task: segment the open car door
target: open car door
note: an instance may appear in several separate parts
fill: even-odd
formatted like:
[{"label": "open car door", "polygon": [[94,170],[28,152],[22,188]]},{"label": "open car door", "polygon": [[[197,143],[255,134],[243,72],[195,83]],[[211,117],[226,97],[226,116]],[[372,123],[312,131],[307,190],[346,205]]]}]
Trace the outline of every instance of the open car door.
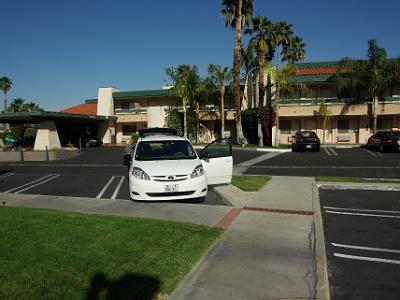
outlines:
[{"label": "open car door", "polygon": [[209,185],[230,184],[232,179],[233,166],[232,149],[232,145],[229,139],[219,139],[207,145],[200,154],[200,158],[206,174]]}]

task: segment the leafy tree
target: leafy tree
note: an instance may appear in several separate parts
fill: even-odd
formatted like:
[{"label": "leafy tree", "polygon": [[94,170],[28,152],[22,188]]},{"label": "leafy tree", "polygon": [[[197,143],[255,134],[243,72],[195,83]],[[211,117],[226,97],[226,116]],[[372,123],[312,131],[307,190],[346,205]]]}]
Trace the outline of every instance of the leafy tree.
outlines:
[{"label": "leafy tree", "polygon": [[10,105],[7,109],[7,111],[12,112],[26,112],[43,111],[43,109],[41,109],[39,105],[33,102],[26,102],[26,100],[18,97],[13,100]]},{"label": "leafy tree", "polygon": [[398,73],[396,73],[398,61],[388,60],[386,50],[383,48],[379,47],[377,41],[371,38],[368,42],[367,60],[355,59],[347,57],[340,60],[339,67],[337,68],[338,84],[339,91],[342,91],[346,88],[350,89],[350,92],[359,96],[359,92],[361,88],[367,90],[372,101],[373,134],[377,129],[377,109],[379,97],[382,97],[385,89],[390,87],[398,81]]},{"label": "leafy tree", "polygon": [[0,80],[0,90],[2,90],[4,94],[4,112],[6,112],[7,108],[7,94],[8,92],[11,88],[13,84],[11,80],[7,77],[1,77]]},{"label": "leafy tree", "polygon": [[245,140],[242,129],[241,120],[241,101],[240,80],[241,58],[241,37],[243,28],[250,24],[250,20],[253,15],[254,7],[254,0],[222,0],[222,9],[221,13],[225,16],[225,27],[231,26],[231,28],[235,28],[235,38],[234,59],[233,63],[234,75],[234,100],[235,110],[236,136],[237,142],[240,144],[245,142]]},{"label": "leafy tree", "polygon": [[208,72],[211,79],[215,85],[219,88],[220,96],[221,121],[221,138],[224,138],[225,122],[225,106],[224,102],[225,92],[225,86],[231,82],[232,78],[232,71],[227,67],[222,67],[219,65],[210,64],[208,67]]},{"label": "leafy tree", "polygon": [[165,123],[167,127],[176,129],[178,135],[182,135],[183,131],[183,119],[182,115],[176,107],[167,107],[169,108],[165,109],[166,116],[165,117]]},{"label": "leafy tree", "polygon": [[191,67],[188,65],[182,64],[175,69],[172,67],[166,69],[166,73],[168,77],[172,80],[176,94],[182,100],[183,114],[184,118],[183,127],[184,136],[188,138],[187,106],[193,107],[195,104],[197,108],[196,99],[198,99],[198,95],[201,87],[200,82],[200,77],[198,74],[198,67],[195,65]]}]

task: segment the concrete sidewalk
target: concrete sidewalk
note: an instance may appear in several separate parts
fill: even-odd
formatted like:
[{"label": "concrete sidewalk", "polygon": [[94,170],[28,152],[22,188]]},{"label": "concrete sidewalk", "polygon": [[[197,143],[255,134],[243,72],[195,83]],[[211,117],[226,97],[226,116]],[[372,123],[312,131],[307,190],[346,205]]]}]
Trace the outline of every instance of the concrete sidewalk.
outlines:
[{"label": "concrete sidewalk", "polygon": [[196,299],[329,299],[329,293],[322,225],[320,213],[318,192],[314,178],[290,177],[274,177],[260,192],[246,193],[234,187],[230,186],[219,187],[215,189],[218,194],[223,196],[224,200],[241,208],[240,213],[227,228],[220,241],[212,250],[191,272],[171,296],[172,300]]},{"label": "concrete sidewalk", "polygon": [[274,177],[260,192],[246,193],[232,186],[219,187],[214,190],[233,206],[212,206],[197,204],[165,203],[141,203],[124,200],[116,200],[37,195],[9,194],[0,194],[0,205],[56,209],[93,214],[103,214],[172,220],[227,228],[217,243],[202,260],[189,273],[170,297],[172,300],[186,299],[329,299],[329,293],[326,269],[325,253],[319,204],[318,190],[313,178],[291,177]]}]

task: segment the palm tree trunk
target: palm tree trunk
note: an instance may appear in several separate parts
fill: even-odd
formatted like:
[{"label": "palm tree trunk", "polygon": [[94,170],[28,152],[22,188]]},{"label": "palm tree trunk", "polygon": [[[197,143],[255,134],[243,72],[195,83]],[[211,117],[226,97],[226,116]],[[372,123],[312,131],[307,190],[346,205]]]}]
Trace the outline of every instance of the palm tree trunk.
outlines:
[{"label": "palm tree trunk", "polygon": [[322,144],[325,144],[325,140],[326,128],[326,120],[324,116],[323,121],[323,133]]},{"label": "palm tree trunk", "polygon": [[197,115],[196,122],[196,144],[200,143],[199,142],[199,134],[200,124],[199,126],[200,122],[199,123],[200,115],[200,111],[199,102],[196,101],[196,117]]},{"label": "palm tree trunk", "polygon": [[276,124],[275,141],[275,146],[278,147],[279,145],[280,136],[279,121],[279,107],[280,99],[279,90],[280,89],[276,88],[275,93],[275,120]]},{"label": "palm tree trunk", "polygon": [[379,97],[375,96],[373,98],[372,108],[373,118],[373,134],[375,134],[377,130],[377,110],[378,102],[378,98]]},{"label": "palm tree trunk", "polygon": [[221,100],[221,138],[224,138],[225,124],[225,119],[224,106],[224,102],[225,86],[223,83],[220,88]]},{"label": "palm tree trunk", "polygon": [[187,138],[187,117],[186,106],[186,102],[184,98],[182,100],[183,112],[184,122],[183,122],[184,124],[183,125],[184,137]]},{"label": "palm tree trunk", "polygon": [[4,113],[6,113],[7,107],[7,92],[4,92]]},{"label": "palm tree trunk", "polygon": [[264,105],[265,91],[264,75],[265,57],[265,53],[259,52],[258,55],[259,76],[258,81],[258,128],[259,146],[264,146],[264,143],[263,128],[265,125],[262,119],[263,115],[261,112]]},{"label": "palm tree trunk", "polygon": [[240,144],[246,143],[243,133],[241,122],[241,104],[240,81],[240,71],[241,67],[240,63],[241,57],[241,42],[242,20],[242,0],[238,0],[238,5],[236,10],[236,18],[235,27],[236,31],[234,55],[234,98],[235,108],[236,138],[237,142]]}]

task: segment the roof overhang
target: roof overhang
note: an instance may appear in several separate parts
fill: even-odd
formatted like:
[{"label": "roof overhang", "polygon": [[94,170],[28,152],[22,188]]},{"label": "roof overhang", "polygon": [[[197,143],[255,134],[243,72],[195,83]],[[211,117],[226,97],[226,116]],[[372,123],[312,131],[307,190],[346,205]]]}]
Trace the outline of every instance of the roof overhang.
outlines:
[{"label": "roof overhang", "polygon": [[95,122],[102,122],[108,120],[116,120],[117,118],[113,116],[100,116],[96,115],[76,114],[59,112],[41,111],[35,112],[26,112],[4,113],[0,113],[0,123],[37,123],[41,121],[47,120],[58,121],[62,121]]}]

